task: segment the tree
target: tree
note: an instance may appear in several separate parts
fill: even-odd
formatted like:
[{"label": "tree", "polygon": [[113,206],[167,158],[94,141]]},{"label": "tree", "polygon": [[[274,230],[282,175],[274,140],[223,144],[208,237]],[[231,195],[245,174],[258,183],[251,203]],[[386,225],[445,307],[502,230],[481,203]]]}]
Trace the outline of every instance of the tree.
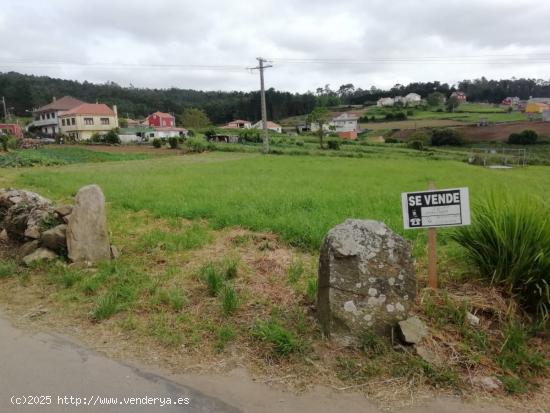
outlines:
[{"label": "tree", "polygon": [[119,121],[119,127],[123,128],[127,128],[128,126],[128,120],[125,118],[120,118]]},{"label": "tree", "polygon": [[182,117],[182,122],[184,127],[189,128],[202,128],[207,127],[212,123],[204,110],[195,108],[189,108],[184,110]]},{"label": "tree", "polygon": [[453,96],[449,98],[446,103],[446,108],[448,112],[454,112],[455,109],[459,106],[460,102],[456,96]]},{"label": "tree", "polygon": [[442,105],[444,103],[445,97],[441,92],[434,92],[429,94],[426,98],[427,104],[433,107],[438,107]]},{"label": "tree", "polygon": [[329,113],[326,107],[317,107],[309,114],[307,118],[307,122],[310,126],[310,128],[312,124],[318,124],[318,129],[317,134],[319,138],[321,150],[323,147],[323,140],[325,133],[324,127],[327,123],[328,125]]}]

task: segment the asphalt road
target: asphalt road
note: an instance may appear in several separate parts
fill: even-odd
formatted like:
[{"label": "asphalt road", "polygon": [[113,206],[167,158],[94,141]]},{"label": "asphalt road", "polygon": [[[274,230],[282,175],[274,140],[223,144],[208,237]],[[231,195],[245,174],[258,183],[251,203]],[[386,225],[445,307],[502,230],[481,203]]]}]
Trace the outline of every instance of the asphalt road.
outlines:
[{"label": "asphalt road", "polygon": [[[245,373],[229,376],[178,376],[163,372],[152,372],[147,369],[117,362],[77,344],[68,338],[52,334],[26,332],[13,327],[7,320],[0,318],[0,413],[53,412],[91,412],[95,413],[128,412],[251,412],[255,413],[282,412],[318,413],[322,412],[379,413],[378,409],[360,394],[341,394],[322,388],[298,396],[282,392],[262,383],[253,382]],[[455,400],[435,400],[427,406],[409,408],[398,412],[406,413],[507,413],[504,409],[488,406],[470,406]]]}]

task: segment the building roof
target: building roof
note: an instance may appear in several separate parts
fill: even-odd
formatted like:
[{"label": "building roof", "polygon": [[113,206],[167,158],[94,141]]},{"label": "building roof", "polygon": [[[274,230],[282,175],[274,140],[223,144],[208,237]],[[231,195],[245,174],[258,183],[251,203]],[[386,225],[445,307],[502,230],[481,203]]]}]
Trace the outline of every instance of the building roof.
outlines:
[{"label": "building roof", "polygon": [[[267,128],[281,128],[281,125],[280,125],[276,123],[271,121],[267,121]],[[261,120],[257,122],[256,125],[263,126],[262,120]]]},{"label": "building roof", "polygon": [[546,98],[542,97],[540,98],[530,98],[528,101],[528,103],[542,103],[546,104],[550,103],[550,98]]},{"label": "building roof", "polygon": [[187,132],[187,129],[178,127],[154,127],[154,130],[159,131],[167,131],[165,132],[172,131],[183,132]]},{"label": "building roof", "polygon": [[168,117],[173,118],[175,117],[171,115],[172,114],[157,111],[157,112],[152,113],[154,114],[148,115],[151,116],[156,115],[160,117]]},{"label": "building roof", "polygon": [[353,114],[345,113],[343,113],[338,116],[334,118],[333,117],[333,121],[349,121],[358,120],[359,118],[359,117]]},{"label": "building roof", "polygon": [[111,108],[105,104],[94,104],[84,103],[64,112],[60,113],[59,116],[79,115],[106,116],[116,116],[115,112]]},{"label": "building roof", "polygon": [[55,99],[50,103],[39,108],[35,110],[35,112],[52,111],[66,111],[71,109],[84,103],[78,99],[74,98],[70,96],[65,96],[59,99]]}]

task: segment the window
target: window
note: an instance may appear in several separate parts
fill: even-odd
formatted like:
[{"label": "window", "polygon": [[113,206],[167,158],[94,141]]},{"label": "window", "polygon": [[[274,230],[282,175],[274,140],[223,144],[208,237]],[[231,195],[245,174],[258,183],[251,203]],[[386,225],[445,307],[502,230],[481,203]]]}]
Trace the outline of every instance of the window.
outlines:
[{"label": "window", "polygon": [[87,125],[92,125],[94,124],[93,119],[94,118],[84,118],[84,124]]},{"label": "window", "polygon": [[110,123],[110,122],[109,118],[101,118],[100,121],[101,121],[101,125],[109,125]]},{"label": "window", "polygon": [[76,120],[77,119],[73,118],[71,120],[72,125],[75,125],[76,124]]},{"label": "window", "polygon": [[62,119],[62,126],[65,126],[65,119]]}]

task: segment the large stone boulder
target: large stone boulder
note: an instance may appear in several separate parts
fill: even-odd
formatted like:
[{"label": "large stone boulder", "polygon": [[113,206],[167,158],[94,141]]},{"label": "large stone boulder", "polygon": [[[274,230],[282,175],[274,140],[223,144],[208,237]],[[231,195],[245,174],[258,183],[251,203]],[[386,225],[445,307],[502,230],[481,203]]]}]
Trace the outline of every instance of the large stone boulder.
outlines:
[{"label": "large stone boulder", "polygon": [[367,330],[388,336],[397,322],[406,318],[416,296],[416,280],[409,245],[403,238],[394,233],[381,222],[369,220],[354,220],[350,219],[330,230],[324,239],[320,255],[317,304],[318,316],[325,335],[330,336],[331,332],[344,337],[353,339],[359,337]]},{"label": "large stone boulder", "polygon": [[41,238],[41,242],[42,246],[61,254],[65,254],[67,249],[67,245],[66,236],[67,225],[62,224],[50,229],[43,232]]},{"label": "large stone boulder", "polygon": [[76,262],[85,262],[94,263],[110,259],[111,255],[106,216],[105,198],[99,186],[95,185],[89,185],[80,189],[75,198],[75,205],[70,215],[66,234],[67,238],[68,256],[71,261]]}]

